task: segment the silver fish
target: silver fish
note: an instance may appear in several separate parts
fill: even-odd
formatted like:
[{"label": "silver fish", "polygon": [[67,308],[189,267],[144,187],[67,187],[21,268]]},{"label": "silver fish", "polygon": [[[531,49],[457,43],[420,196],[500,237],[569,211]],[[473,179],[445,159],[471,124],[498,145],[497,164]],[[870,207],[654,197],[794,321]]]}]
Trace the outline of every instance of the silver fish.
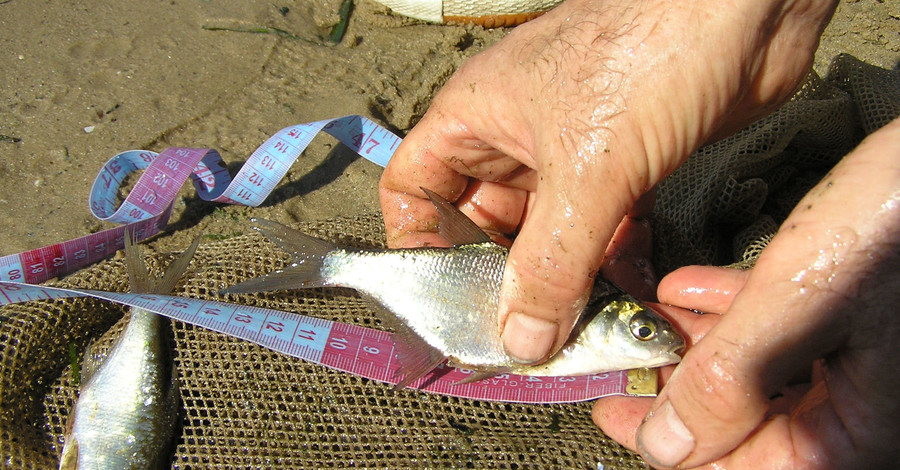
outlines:
[{"label": "silver fish", "polygon": [[294,256],[288,267],[225,289],[222,293],[239,293],[329,286],[350,287],[375,300],[387,313],[381,316],[399,335],[396,344],[404,378],[398,385],[401,389],[448,358],[450,364],[476,370],[473,380],[505,372],[537,376],[570,376],[666,365],[678,362],[685,341],[668,321],[630,296],[611,286],[596,288],[568,344],[541,365],[521,365],[506,354],[500,338],[498,311],[499,289],[508,249],[491,241],[481,229],[451,204],[433,192],[425,190],[438,209],[440,234],[453,244],[454,248],[422,248],[389,250],[344,248],[270,221],[253,219],[254,228]]},{"label": "silver fish", "polygon": [[[162,319],[152,312],[135,308],[122,335],[99,366],[86,357],[83,375],[84,383],[75,406],[67,422],[67,431],[59,469],[99,470],[142,469],[155,468],[163,464],[172,437],[177,411],[177,390],[170,357],[160,330]],[[141,258],[139,249],[130,242],[130,235],[126,234],[126,259],[131,290],[137,293],[169,293],[188,266],[199,242],[199,238],[168,268],[162,278],[154,285]]]}]

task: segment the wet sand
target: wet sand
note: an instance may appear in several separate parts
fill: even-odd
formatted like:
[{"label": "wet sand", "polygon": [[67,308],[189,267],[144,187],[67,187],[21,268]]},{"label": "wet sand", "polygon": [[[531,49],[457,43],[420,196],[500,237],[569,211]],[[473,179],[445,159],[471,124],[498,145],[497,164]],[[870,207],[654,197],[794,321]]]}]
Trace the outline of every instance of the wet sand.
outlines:
[{"label": "wet sand", "polygon": [[[172,146],[217,148],[234,173],[252,151],[274,132],[289,125],[352,114],[369,116],[402,135],[417,121],[440,86],[465,59],[502,38],[508,30],[464,26],[430,25],[400,17],[370,0],[356,0],[345,38],[337,45],[316,45],[336,21],[341,0],[282,1],[230,0],[151,2],[130,1],[81,3],[0,1],[0,210],[4,228],[0,233],[0,256],[67,240],[110,227],[91,216],[87,203],[91,182],[105,161],[120,151],[138,148],[159,151]],[[199,234],[227,236],[247,230],[240,222],[250,214],[287,223],[378,211],[376,184],[381,170],[324,135],[316,138],[263,207],[253,209],[202,202],[189,184],[182,189],[170,223],[171,233],[154,238],[150,246],[159,251],[180,250]],[[816,59],[816,70],[824,74],[832,57],[848,52],[871,64],[894,69],[900,56],[900,3],[866,0],[842,3],[824,37]],[[256,27],[278,28],[303,39],[219,30]]]}]

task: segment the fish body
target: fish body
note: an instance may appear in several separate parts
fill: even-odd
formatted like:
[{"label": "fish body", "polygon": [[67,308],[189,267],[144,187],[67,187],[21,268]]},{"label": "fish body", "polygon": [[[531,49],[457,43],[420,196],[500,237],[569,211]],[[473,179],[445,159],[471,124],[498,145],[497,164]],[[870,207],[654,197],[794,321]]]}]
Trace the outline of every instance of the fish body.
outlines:
[{"label": "fish body", "polygon": [[[494,370],[524,375],[551,376],[583,375],[642,367],[654,367],[671,364],[680,358],[674,353],[684,346],[683,340],[667,321],[629,295],[619,292],[595,298],[585,310],[583,323],[577,336],[548,361],[540,365],[526,365],[516,362],[505,352],[499,333],[499,291],[508,250],[492,241],[449,249],[427,248],[388,250],[354,250],[337,247],[325,256],[320,272],[323,285],[349,287],[365,294],[396,316],[422,340],[448,357],[454,365],[479,370]],[[631,331],[635,328],[642,326],[655,330],[655,337],[641,340]]]},{"label": "fish body", "polygon": [[[98,470],[143,469],[157,468],[162,465],[171,441],[177,412],[177,389],[173,374],[171,359],[165,339],[161,333],[162,319],[154,313],[141,309],[132,309],[130,318],[121,336],[98,366],[87,357],[83,373],[85,380],[74,408],[69,417],[65,442],[60,462],[60,469]],[[157,286],[152,287],[138,250],[126,242],[126,254],[133,292],[169,292],[188,264],[197,245],[196,241],[169,269]]]},{"label": "fish body", "polygon": [[157,459],[171,440],[173,420],[176,414],[174,390],[170,372],[165,371],[162,362],[167,355],[159,333],[161,321],[158,315],[135,308],[121,338],[82,389],[71,419],[73,424],[68,432],[61,460],[60,469],[121,469],[154,468]]},{"label": "fish body", "polygon": [[365,294],[396,316],[426,343],[443,352],[457,363],[475,367],[511,365],[496,336],[483,333],[495,330],[497,325],[498,287],[501,280],[507,249],[492,242],[460,246],[456,249],[429,248],[390,250],[362,250],[336,249],[327,254],[320,272],[325,283],[337,286],[350,287]]},{"label": "fish body", "polygon": [[439,210],[442,235],[456,245],[452,248],[364,249],[340,247],[271,221],[255,220],[254,227],[294,256],[294,262],[286,268],[226,289],[227,293],[333,286],[353,288],[376,301],[385,312],[383,316],[397,333],[403,385],[426,373],[446,358],[453,365],[474,369],[482,376],[509,372],[523,375],[554,376],[582,375],[645,367],[655,367],[679,362],[684,340],[668,321],[630,296],[614,288],[595,291],[573,335],[563,349],[540,365],[522,365],[505,353],[500,335],[499,294],[508,249],[492,241],[451,204],[429,193]]}]

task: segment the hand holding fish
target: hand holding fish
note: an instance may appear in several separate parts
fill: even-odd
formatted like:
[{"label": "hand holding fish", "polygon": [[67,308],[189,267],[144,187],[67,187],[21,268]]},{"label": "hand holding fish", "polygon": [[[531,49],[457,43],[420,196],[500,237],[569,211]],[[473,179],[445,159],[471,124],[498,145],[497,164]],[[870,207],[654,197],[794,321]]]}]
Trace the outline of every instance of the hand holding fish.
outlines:
[{"label": "hand holding fish", "polygon": [[[704,142],[744,126],[788,98],[808,70],[821,32],[836,5],[832,0],[802,2],[745,0],[723,6],[720,1],[666,2],[600,2],[569,0],[544,16],[515,29],[506,39],[466,62],[439,93],[428,112],[404,140],[381,179],[381,198],[389,245],[399,247],[445,244],[436,233],[436,212],[419,187],[430,188],[451,201],[498,240],[518,232],[503,274],[499,326],[507,353],[524,364],[543,361],[564,344],[585,301],[594,276],[611,253],[610,242],[618,229],[620,235],[642,231],[633,218],[642,212],[636,203]],[[613,266],[603,275],[617,277]]]},{"label": "hand holding fish", "polygon": [[709,313],[681,323],[695,341],[657,399],[605,398],[596,402],[594,421],[614,439],[642,453],[654,466],[688,468],[892,468],[900,458],[900,380],[895,372],[900,368],[897,339],[900,334],[900,267],[900,122],[899,118],[870,136],[801,201],[760,257],[754,270],[743,272],[721,268],[687,267],[670,274],[660,283],[659,298],[664,302]]}]

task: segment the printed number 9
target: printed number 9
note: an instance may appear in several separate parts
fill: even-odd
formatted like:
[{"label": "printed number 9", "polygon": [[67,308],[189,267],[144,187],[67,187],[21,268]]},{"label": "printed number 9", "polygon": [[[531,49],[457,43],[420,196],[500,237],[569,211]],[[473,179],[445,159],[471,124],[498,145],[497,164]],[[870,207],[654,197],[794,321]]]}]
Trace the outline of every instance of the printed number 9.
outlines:
[{"label": "printed number 9", "polygon": [[379,354],[380,350],[377,348],[370,346],[366,346],[362,348],[366,353],[373,354]]}]

